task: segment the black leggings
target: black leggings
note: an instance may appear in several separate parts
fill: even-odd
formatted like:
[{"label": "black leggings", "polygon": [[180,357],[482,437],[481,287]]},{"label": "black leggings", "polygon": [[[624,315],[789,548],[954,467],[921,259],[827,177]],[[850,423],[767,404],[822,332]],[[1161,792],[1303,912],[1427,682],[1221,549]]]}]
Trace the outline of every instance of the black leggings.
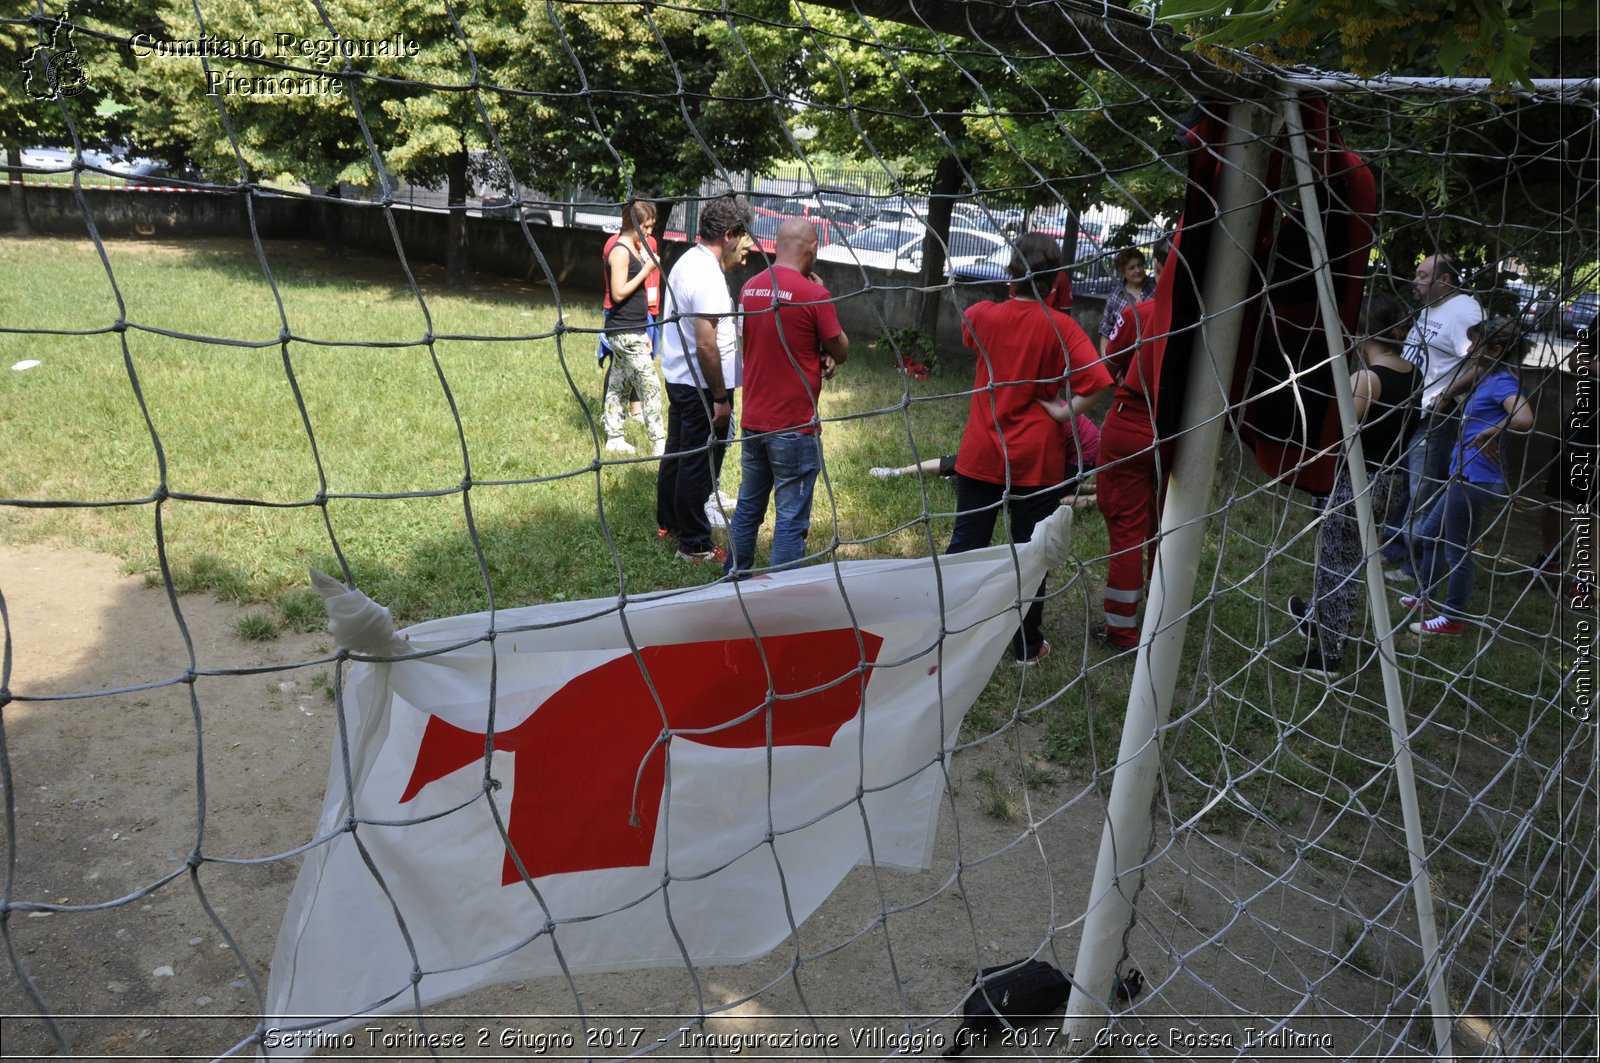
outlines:
[{"label": "black leggings", "polygon": [[[1012,495],[1006,499],[1004,485],[975,480],[957,473],[955,477],[957,512],[955,526],[946,553],[955,554],[986,547],[991,544],[1001,505],[1005,508],[1009,521],[1011,541],[1019,544],[1029,541],[1035,526],[1058,508],[1061,496],[1060,487],[1012,487]],[[1045,581],[1041,579],[1039,586],[1024,614],[1020,629],[1012,641],[1012,650],[1017,659],[1024,660],[1037,654],[1044,640],[1041,632]]]}]

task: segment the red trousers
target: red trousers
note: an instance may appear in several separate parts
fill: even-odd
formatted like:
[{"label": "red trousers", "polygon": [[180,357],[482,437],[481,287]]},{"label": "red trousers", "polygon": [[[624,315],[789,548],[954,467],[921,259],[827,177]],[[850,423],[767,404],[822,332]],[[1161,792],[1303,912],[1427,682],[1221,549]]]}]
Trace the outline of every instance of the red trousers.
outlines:
[{"label": "red trousers", "polygon": [[1102,427],[1096,489],[1099,506],[1106,523],[1109,540],[1109,558],[1104,600],[1105,629],[1108,641],[1121,646],[1136,646],[1139,636],[1138,608],[1154,561],[1159,527],[1160,490],[1170,462],[1170,447],[1156,448],[1152,413],[1144,402],[1118,393]]}]

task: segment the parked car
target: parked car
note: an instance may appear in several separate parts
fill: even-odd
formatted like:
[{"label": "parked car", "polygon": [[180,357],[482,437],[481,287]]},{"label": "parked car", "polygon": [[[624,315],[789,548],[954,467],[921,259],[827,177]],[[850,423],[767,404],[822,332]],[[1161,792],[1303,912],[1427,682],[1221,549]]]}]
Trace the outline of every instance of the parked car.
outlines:
[{"label": "parked car", "polygon": [[876,209],[870,198],[853,192],[831,189],[819,189],[815,198],[828,218],[835,226],[847,228],[851,231],[858,231],[869,226],[876,220]]},{"label": "parked car", "polygon": [[980,203],[965,202],[954,204],[952,211],[953,223],[961,226],[987,232],[1005,232],[1005,224],[1000,212],[987,210]]},{"label": "parked car", "polygon": [[[199,175],[192,169],[133,154],[134,149],[125,145],[115,145],[108,151],[85,148],[82,152],[84,165],[95,169],[86,171],[85,181],[92,182],[97,179],[122,178],[132,184],[151,185],[169,184],[174,180],[200,180]],[[20,160],[23,166],[50,172],[70,172],[74,164],[74,154],[71,148],[45,147],[30,147],[20,151]]]},{"label": "parked car", "polygon": [[[778,229],[787,218],[795,216],[781,213],[762,207],[752,207],[752,220],[749,232],[762,252],[769,256],[775,255]],[[819,249],[837,242],[853,230],[842,228],[826,217],[810,217],[805,220],[810,221],[817,232]]]},{"label": "parked car", "polygon": [[1531,331],[1551,331],[1559,327],[1560,305],[1555,293],[1549,289],[1528,282],[1508,281],[1496,292],[1490,294],[1488,310],[1492,313],[1518,316],[1524,328]]},{"label": "parked car", "polygon": [[1600,313],[1600,293],[1588,292],[1580,295],[1561,312],[1561,329],[1564,334],[1570,335],[1575,334],[1581,329],[1592,331],[1597,317]]},{"label": "parked car", "polygon": [[[841,242],[822,248],[817,256],[820,260],[860,265],[904,272],[915,272],[921,269],[923,242],[928,231],[921,223],[912,225],[878,224],[856,233]],[[980,261],[1002,249],[1010,251],[1003,236],[968,228],[952,227],[948,241],[946,272]]]},{"label": "parked car", "polygon": [[1009,234],[1014,234],[1022,232],[1026,217],[1025,212],[1020,208],[1005,208],[995,210],[995,217],[1000,223],[1003,231]]},{"label": "parked car", "polygon": [[[1013,249],[1009,244],[1004,244],[982,260],[965,264],[948,272],[950,279],[958,283],[980,283],[1010,281],[1009,265],[1012,259]],[[1094,275],[1099,248],[1089,237],[1080,235],[1078,245],[1078,261],[1073,267],[1074,291],[1078,291],[1079,281]]]},{"label": "parked car", "polygon": [[[480,198],[480,213],[482,217],[512,221],[524,219],[530,224],[545,225],[559,225],[559,210],[553,210],[546,206],[536,206],[525,204],[519,208],[513,205],[512,197],[503,193],[491,193]],[[620,221],[613,227],[620,228]]]}]

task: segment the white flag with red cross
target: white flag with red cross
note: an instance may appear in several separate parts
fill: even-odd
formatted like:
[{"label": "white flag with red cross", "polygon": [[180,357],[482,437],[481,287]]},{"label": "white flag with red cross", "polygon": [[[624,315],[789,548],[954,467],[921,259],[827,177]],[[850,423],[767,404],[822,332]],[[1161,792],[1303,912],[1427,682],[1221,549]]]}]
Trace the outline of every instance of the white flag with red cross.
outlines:
[{"label": "white flag with red cross", "polygon": [[330,581],[322,587],[339,645],[365,656],[405,658],[349,666],[317,845],[309,851],[284,916],[268,985],[266,1056],[291,1058],[371,1015],[407,1010],[428,1003],[511,979],[667,965],[741,963],[776,948],[860,862],[917,870],[929,867],[947,756],[965,713],[990,678],[1043,574],[1065,552],[1070,509],[1037,527],[1033,542],[932,559],[852,561],[634,600],[562,603],[437,620],[395,634],[384,609]]}]

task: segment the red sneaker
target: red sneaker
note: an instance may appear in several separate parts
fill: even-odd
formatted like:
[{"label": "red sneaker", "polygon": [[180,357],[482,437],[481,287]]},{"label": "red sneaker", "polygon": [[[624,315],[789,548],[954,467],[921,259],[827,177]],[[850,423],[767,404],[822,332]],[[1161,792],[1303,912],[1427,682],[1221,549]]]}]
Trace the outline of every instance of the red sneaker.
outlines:
[{"label": "red sneaker", "polygon": [[1403,608],[1409,610],[1416,610],[1421,616],[1427,616],[1433,611],[1424,599],[1416,595],[1404,595],[1399,598],[1399,605]]},{"label": "red sneaker", "polygon": [[1410,624],[1408,629],[1414,633],[1424,635],[1440,635],[1458,637],[1463,634],[1464,628],[1462,623],[1441,615]]}]

